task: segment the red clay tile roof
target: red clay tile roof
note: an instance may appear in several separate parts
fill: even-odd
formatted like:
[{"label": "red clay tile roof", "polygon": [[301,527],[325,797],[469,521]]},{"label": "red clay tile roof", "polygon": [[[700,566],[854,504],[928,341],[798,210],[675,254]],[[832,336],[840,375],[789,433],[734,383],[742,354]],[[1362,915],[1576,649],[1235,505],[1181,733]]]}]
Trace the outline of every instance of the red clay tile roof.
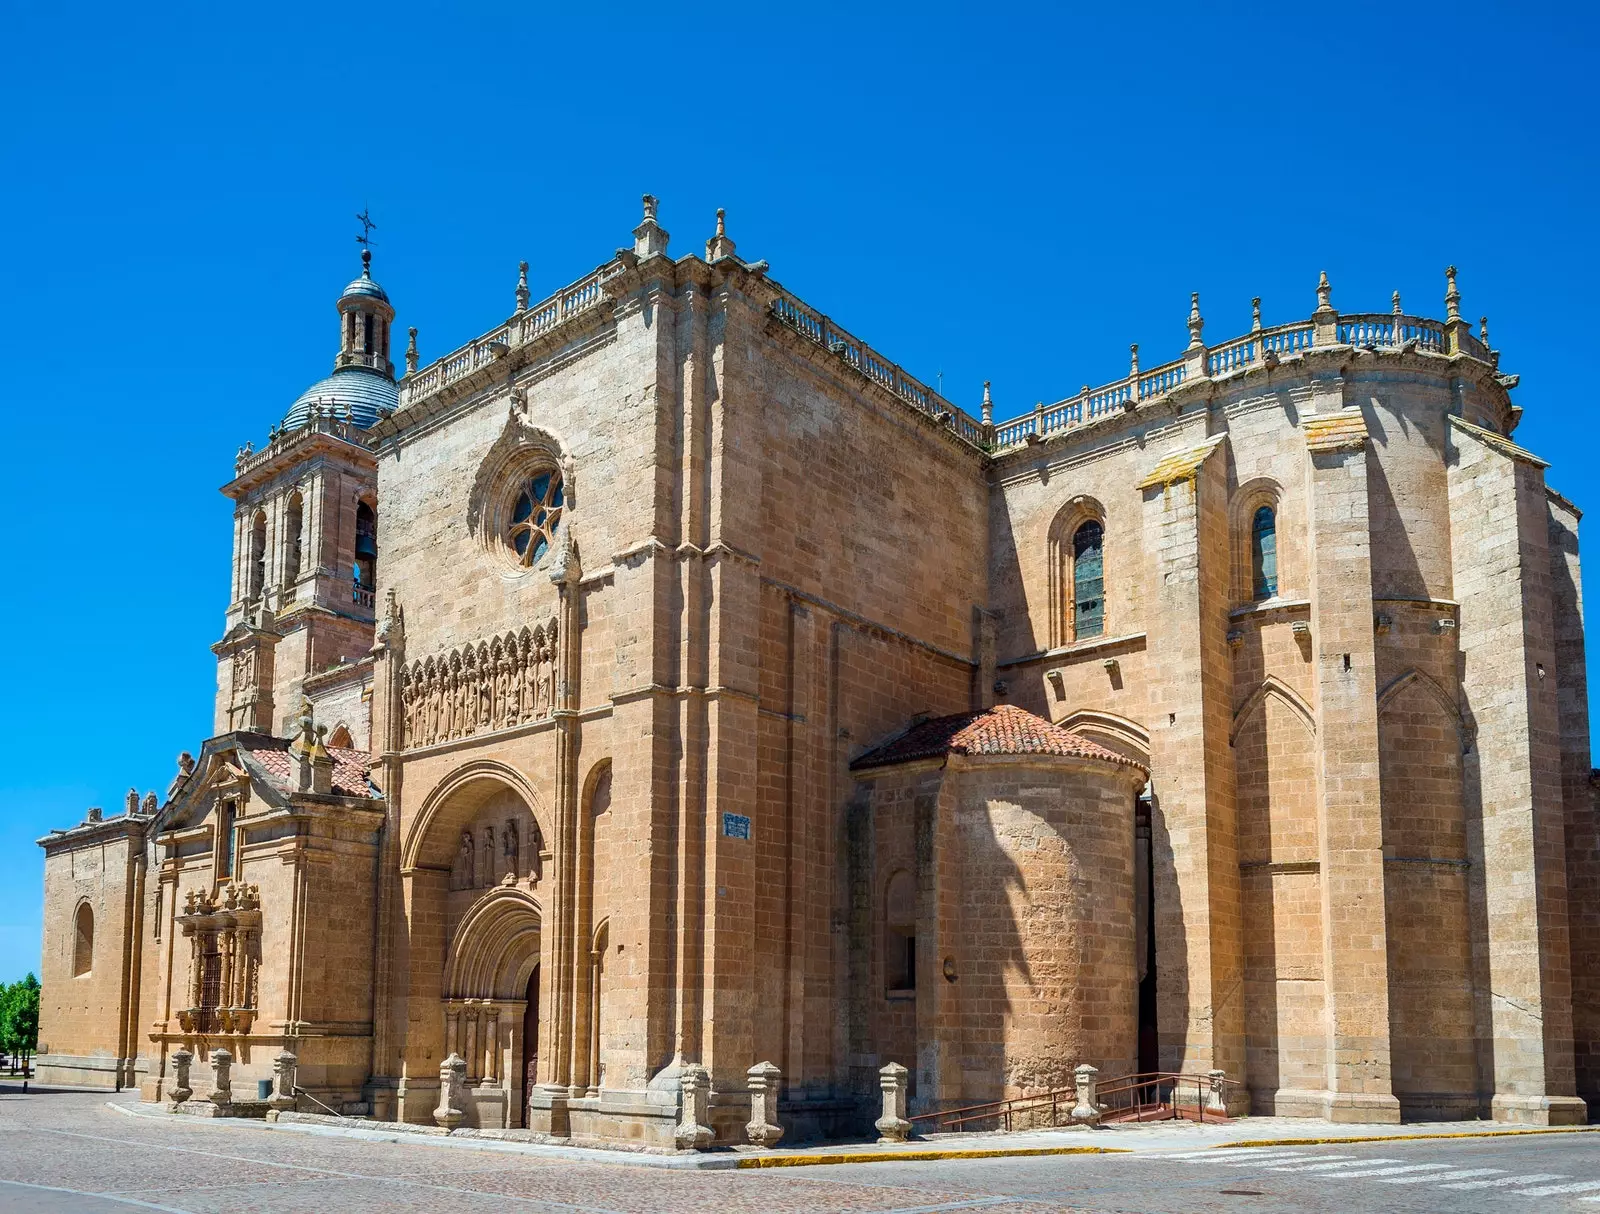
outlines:
[{"label": "red clay tile roof", "polygon": [[[370,798],[376,796],[369,784],[370,760],[366,752],[348,748],[328,747],[328,752],[334,760],[332,790],[335,795]],[[294,768],[288,740],[274,739],[282,743],[277,747],[267,745],[242,747],[270,776],[276,784],[287,790],[292,789]]]},{"label": "red clay tile roof", "polygon": [[1144,769],[1141,765],[1015,705],[1002,704],[983,711],[958,714],[930,719],[914,725],[900,736],[860,756],[850,764],[854,771],[950,754],[981,755],[1046,755],[1091,758]]}]

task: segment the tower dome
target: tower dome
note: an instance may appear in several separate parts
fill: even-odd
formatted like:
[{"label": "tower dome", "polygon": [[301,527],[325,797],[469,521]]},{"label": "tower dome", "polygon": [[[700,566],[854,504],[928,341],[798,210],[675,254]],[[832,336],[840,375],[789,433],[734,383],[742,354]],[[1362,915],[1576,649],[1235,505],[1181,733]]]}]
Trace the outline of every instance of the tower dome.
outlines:
[{"label": "tower dome", "polygon": [[336,303],[340,319],[341,342],[333,374],[310,387],[295,401],[282,420],[282,429],[299,429],[320,413],[347,420],[361,428],[368,428],[398,407],[398,387],[393,377],[393,365],[389,357],[390,335],[394,311],[382,286],[370,276],[371,250],[362,250],[362,274],[345,286]]}]

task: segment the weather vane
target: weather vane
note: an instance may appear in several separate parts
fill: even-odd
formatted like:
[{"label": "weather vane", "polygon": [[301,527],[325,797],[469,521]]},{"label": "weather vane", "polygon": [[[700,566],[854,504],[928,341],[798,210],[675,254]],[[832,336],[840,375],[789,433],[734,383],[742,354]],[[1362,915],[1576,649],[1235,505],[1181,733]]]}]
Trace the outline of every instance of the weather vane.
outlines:
[{"label": "weather vane", "polygon": [[360,213],[356,215],[357,220],[363,225],[363,233],[355,238],[357,242],[370,248],[370,232],[378,226],[370,218],[367,208]]}]

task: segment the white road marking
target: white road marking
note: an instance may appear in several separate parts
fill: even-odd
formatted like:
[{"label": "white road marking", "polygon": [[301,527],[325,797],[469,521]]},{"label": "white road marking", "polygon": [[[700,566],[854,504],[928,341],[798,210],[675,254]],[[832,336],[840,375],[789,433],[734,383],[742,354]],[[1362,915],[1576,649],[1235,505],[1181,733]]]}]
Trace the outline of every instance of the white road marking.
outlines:
[{"label": "white road marking", "polygon": [[1517,1189],[1514,1195],[1534,1197],[1558,1195],[1592,1191],[1600,1188],[1600,1181],[1591,1181],[1562,1185],[1550,1185],[1528,1189]]},{"label": "white road marking", "polygon": [[1363,1159],[1351,1156],[1324,1156],[1317,1162],[1269,1168],[1270,1170],[1288,1172],[1318,1172],[1379,1164],[1400,1163],[1399,1159]]},{"label": "white road marking", "polygon": [[1448,1164],[1419,1164],[1394,1167],[1369,1168],[1363,1167],[1358,1170],[1341,1172],[1330,1178],[1342,1180],[1348,1178],[1372,1176],[1385,1176],[1417,1172],[1437,1172],[1450,1169]]},{"label": "white road marking", "polygon": [[1221,1162],[1229,1158],[1238,1157],[1257,1159],[1269,1156],[1279,1156],[1287,1154],[1304,1154],[1304,1152],[1281,1148],[1210,1148],[1161,1155],[1160,1158],[1175,1160],[1211,1159]]},{"label": "white road marking", "polygon": [[1494,1179],[1442,1184],[1437,1187],[1445,1190],[1470,1191],[1488,1188],[1500,1188],[1569,1178],[1562,1174],[1530,1174],[1519,1176],[1510,1176]]},{"label": "white road marking", "polygon": [[1402,1184],[1430,1183],[1444,1180],[1455,1180],[1492,1175],[1503,1174],[1506,1170],[1495,1168],[1481,1168],[1460,1170],[1416,1176],[1406,1176],[1381,1178],[1379,1183]]},{"label": "white road marking", "polygon": [[1307,1160],[1319,1157],[1309,1152],[1285,1152],[1279,1155],[1268,1157],[1257,1157],[1241,1162],[1221,1163],[1221,1166],[1236,1168],[1247,1168],[1265,1164],[1271,1164],[1283,1161],[1299,1159]]}]

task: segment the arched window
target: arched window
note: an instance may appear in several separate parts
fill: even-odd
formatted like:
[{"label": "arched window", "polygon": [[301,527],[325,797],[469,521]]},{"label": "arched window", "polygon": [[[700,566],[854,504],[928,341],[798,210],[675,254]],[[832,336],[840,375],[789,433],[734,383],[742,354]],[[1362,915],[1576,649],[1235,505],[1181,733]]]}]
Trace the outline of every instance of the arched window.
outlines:
[{"label": "arched window", "polygon": [[1073,536],[1073,608],[1074,640],[1080,640],[1101,635],[1104,629],[1103,529],[1101,522],[1091,519],[1078,527]]},{"label": "arched window", "polygon": [[257,511],[252,522],[250,537],[249,562],[247,570],[247,598],[253,600],[260,597],[264,586],[266,551],[266,517],[264,512]]},{"label": "arched window", "polygon": [[287,511],[284,583],[286,588],[293,585],[299,579],[302,557],[303,525],[303,504],[300,496],[297,492],[291,497]]},{"label": "arched window", "polygon": [[75,915],[75,932],[72,973],[76,976],[88,974],[92,970],[94,931],[94,922],[93,913],[87,902],[79,905]]},{"label": "arched window", "polygon": [[1270,505],[1261,505],[1254,513],[1252,521],[1251,549],[1253,597],[1257,600],[1271,599],[1277,595],[1278,581],[1275,513]]},{"label": "arched window", "polygon": [[902,870],[891,875],[885,889],[884,931],[885,986],[890,992],[915,990],[916,985],[915,951],[916,939],[915,883],[909,872]]},{"label": "arched window", "polygon": [[350,749],[354,744],[352,734],[345,724],[339,723],[328,737],[327,745],[330,747]]},{"label": "arched window", "polygon": [[535,474],[523,484],[515,503],[508,537],[521,566],[532,566],[542,557],[552,543],[564,506],[564,493],[560,471],[549,469]]},{"label": "arched window", "polygon": [[375,512],[366,502],[358,504],[356,515],[355,558],[353,569],[353,580],[358,591],[365,591],[369,596],[375,588],[377,550]]}]

